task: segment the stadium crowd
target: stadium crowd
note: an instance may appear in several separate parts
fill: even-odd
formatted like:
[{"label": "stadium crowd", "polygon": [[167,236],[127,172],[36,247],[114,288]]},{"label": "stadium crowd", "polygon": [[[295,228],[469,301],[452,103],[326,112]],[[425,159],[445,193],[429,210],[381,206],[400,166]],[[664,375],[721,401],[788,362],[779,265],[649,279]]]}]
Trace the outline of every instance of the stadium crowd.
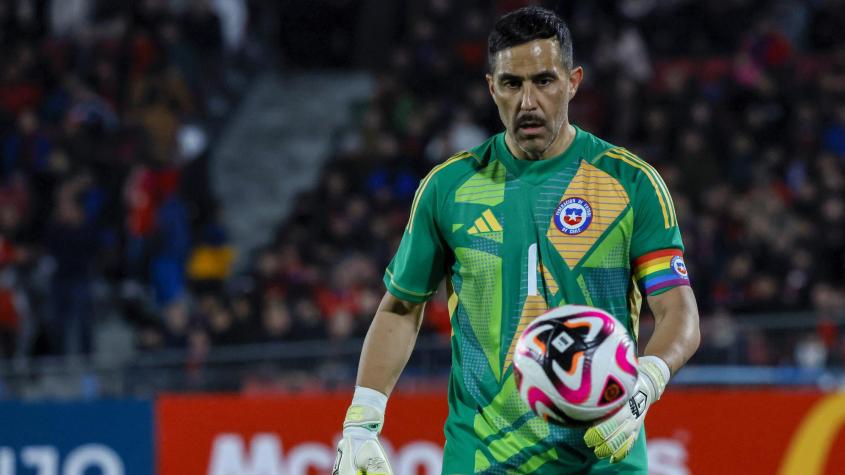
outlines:
[{"label": "stadium crowd", "polygon": [[144,344],[144,328],[161,328],[158,314],[188,298],[188,278],[201,281],[227,274],[226,234],[217,219],[207,176],[208,128],[222,121],[234,94],[223,76],[223,65],[232,62],[244,40],[244,26],[230,23],[243,1],[191,1],[178,10],[165,1],[117,2],[89,0],[49,1],[0,1],[0,153],[0,355],[6,357],[51,354],[90,354],[97,323],[116,308],[139,329],[139,340]]},{"label": "stadium crowd", "polygon": [[[486,35],[496,14],[524,5],[525,1],[471,2],[432,0],[408,3],[401,35],[393,46],[370,101],[357,107],[355,124],[337,134],[333,155],[315,188],[301,195],[271,242],[255,253],[245,274],[230,276],[232,255],[206,176],[208,154],[201,125],[216,114],[226,88],[220,81],[222,66],[233,53],[214,2],[187,2],[191,7],[175,14],[158,1],[145,1],[130,9],[99,1],[88,25],[46,21],[50,14],[23,15],[0,3],[0,46],[9,53],[0,58],[0,238],[0,350],[4,356],[89,352],[95,305],[115,306],[136,329],[140,349],[187,348],[200,355],[219,346],[250,342],[339,341],[363,335],[383,292],[382,272],[400,240],[416,185],[434,164],[502,129],[482,76],[486,67]],[[845,5],[839,0],[800,1],[656,2],[621,1],[569,2],[560,11],[571,25],[577,63],[585,67],[586,79],[569,112],[575,124],[641,155],[660,171],[673,195],[685,241],[687,261],[702,312],[703,346],[695,361],[721,363],[842,365],[845,354],[841,320],[845,313],[845,41]],[[745,313],[804,312],[822,322],[777,341],[758,331],[740,331]],[[449,338],[449,320],[442,290],[428,307],[423,332]],[[119,290],[112,299],[95,298],[103,288]]]},{"label": "stadium crowd", "polygon": [[[570,20],[577,63],[585,66],[586,78],[569,112],[576,124],[638,153],[657,168],[671,188],[685,240],[687,260],[702,312],[703,346],[696,358],[699,363],[842,365],[845,352],[841,320],[845,313],[845,44],[835,32],[845,25],[845,7],[838,1],[810,2],[787,1],[681,2],[661,7],[655,2],[573,2],[561,12]],[[495,15],[527,2],[499,1],[496,10],[453,1],[433,0],[415,10],[392,52],[392,62],[378,74],[378,88],[354,127],[338,137],[335,154],[316,189],[301,196],[295,210],[255,261],[255,291],[265,320],[286,321],[288,340],[318,328],[334,339],[363,335],[383,290],[382,273],[400,239],[417,182],[435,164],[502,129],[483,80],[486,64],[486,34]],[[811,320],[803,330],[768,335],[758,330],[742,331],[745,314],[796,312]],[[429,306],[423,332],[450,335],[448,316],[442,292]],[[324,326],[312,323],[322,317]]]}]

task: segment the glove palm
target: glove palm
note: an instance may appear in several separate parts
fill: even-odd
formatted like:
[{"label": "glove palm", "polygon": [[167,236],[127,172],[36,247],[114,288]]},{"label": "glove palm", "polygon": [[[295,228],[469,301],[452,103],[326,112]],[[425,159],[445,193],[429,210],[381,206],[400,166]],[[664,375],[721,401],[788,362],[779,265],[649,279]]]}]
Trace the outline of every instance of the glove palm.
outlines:
[{"label": "glove palm", "polygon": [[587,446],[594,449],[596,456],[601,459],[610,457],[611,463],[617,463],[627,456],[637,439],[646,414],[651,404],[659,399],[668,381],[668,367],[662,368],[656,357],[644,357],[640,359],[639,375],[632,398],[614,415],[588,429],[584,436],[584,440]]}]

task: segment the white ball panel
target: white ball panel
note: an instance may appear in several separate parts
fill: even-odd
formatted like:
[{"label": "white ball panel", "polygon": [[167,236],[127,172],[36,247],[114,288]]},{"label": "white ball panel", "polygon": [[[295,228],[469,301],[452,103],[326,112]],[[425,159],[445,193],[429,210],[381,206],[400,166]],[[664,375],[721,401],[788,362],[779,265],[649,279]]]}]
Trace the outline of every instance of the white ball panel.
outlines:
[{"label": "white ball panel", "polygon": [[[543,391],[561,411],[573,419],[588,421],[599,419],[613,412],[624,404],[629,398],[636,384],[636,376],[625,371],[616,360],[617,347],[621,342],[628,341],[626,358],[631,367],[637,367],[634,345],[626,331],[624,326],[615,321],[614,330],[594,351],[591,358],[590,379],[590,392],[587,400],[579,404],[568,403],[556,390],[554,382],[550,381],[541,365],[530,356],[521,354],[521,350],[529,348],[536,353],[541,353],[541,347],[533,340],[537,334],[550,329],[551,324],[543,325],[542,322],[554,320],[589,321],[591,328],[586,339],[594,338],[603,326],[603,319],[592,316],[577,317],[578,313],[602,311],[591,307],[568,305],[551,310],[537,318],[520,338],[514,355],[514,365],[522,372],[522,383],[519,394],[526,403],[529,389],[534,386]],[[620,383],[624,392],[614,403],[603,406],[597,406],[603,395],[604,385],[609,375],[613,375]],[[568,387],[576,388],[580,386],[581,375],[584,370],[585,357],[578,362],[579,368],[575,375],[569,376],[562,366],[552,361],[552,370]],[[537,412],[553,414],[539,403],[536,408]]]}]

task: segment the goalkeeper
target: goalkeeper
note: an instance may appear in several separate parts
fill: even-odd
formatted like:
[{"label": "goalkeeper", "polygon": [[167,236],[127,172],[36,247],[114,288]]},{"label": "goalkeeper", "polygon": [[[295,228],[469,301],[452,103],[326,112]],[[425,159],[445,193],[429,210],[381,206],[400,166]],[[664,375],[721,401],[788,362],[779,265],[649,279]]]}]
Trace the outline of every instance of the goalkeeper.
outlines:
[{"label": "goalkeeper", "polygon": [[[424,305],[445,276],[453,333],[443,467],[443,474],[537,473],[541,474],[648,473],[643,419],[651,406],[659,399],[672,374],[680,370],[699,345],[698,311],[683,258],[683,244],[669,191],[655,169],[631,152],[606,142],[568,122],[568,107],[582,81],[584,70],[574,64],[570,34],[564,22],[551,11],[529,6],[499,18],[489,38],[487,84],[506,130],[470,150],[457,154],[434,167],[418,186],[402,241],[383,278],[387,289],[365,339],[359,365],[356,390],[345,420],[334,469],[336,475],[393,473],[379,440],[388,398],[414,346]],[[557,426],[535,416],[517,394],[511,361],[515,339],[531,320],[549,308],[567,304],[593,305],[611,313],[636,340],[643,295],[655,316],[655,328],[640,360],[640,375],[632,400],[611,418],[587,429]]]}]

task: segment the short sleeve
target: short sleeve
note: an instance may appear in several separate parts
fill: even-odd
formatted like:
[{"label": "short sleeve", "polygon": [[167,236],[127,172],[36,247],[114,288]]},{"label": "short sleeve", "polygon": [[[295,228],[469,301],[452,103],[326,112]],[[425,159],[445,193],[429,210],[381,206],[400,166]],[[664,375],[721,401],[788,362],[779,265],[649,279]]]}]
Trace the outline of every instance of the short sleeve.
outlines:
[{"label": "short sleeve", "polygon": [[428,300],[435,292],[445,273],[444,250],[445,245],[436,220],[437,213],[436,192],[430,180],[422,180],[412,204],[408,223],[405,229],[399,248],[387,268],[383,279],[388,291],[398,298],[412,302],[423,302]]},{"label": "short sleeve", "polygon": [[673,203],[667,187],[657,171],[650,166],[646,165],[639,169],[634,185],[633,196],[634,226],[631,244],[631,256],[634,275],[638,284],[645,295],[657,295],[677,286],[690,285],[688,272],[683,259],[683,244]]}]

